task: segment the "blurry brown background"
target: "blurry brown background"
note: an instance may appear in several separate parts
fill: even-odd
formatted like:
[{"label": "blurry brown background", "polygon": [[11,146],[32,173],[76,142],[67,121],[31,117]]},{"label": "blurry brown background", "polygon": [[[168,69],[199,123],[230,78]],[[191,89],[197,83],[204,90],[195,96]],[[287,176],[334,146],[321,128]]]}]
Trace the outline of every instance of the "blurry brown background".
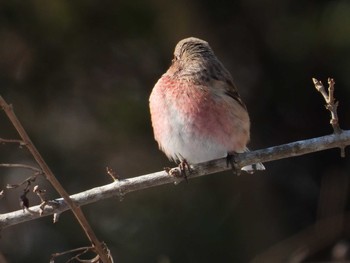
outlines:
[{"label": "blurry brown background", "polygon": [[[207,40],[217,55],[231,73],[250,112],[252,123],[252,137],[250,148],[257,149],[331,133],[329,114],[324,108],[323,98],[314,89],[311,78],[316,77],[326,83],[328,77],[336,78],[336,98],[340,101],[339,114],[342,129],[348,129],[350,125],[350,1],[294,1],[290,0],[234,1],[142,1],[41,0],[27,1],[0,1],[0,93],[8,102],[13,104],[17,115],[41,153],[68,192],[75,193],[111,182],[105,171],[105,166],[111,166],[123,179],[161,170],[165,166],[172,165],[158,149],[153,137],[148,108],[148,97],[154,84],[169,66],[175,44],[182,38],[194,36]],[[341,159],[337,149],[310,155],[267,163],[265,172],[254,175],[233,176],[230,172],[195,179],[177,186],[168,185],[129,194],[123,200],[111,199],[84,207],[84,211],[100,239],[106,241],[117,263],[146,262],[170,263],[185,262],[248,262],[257,257],[257,262],[317,262],[323,260],[335,260],[338,247],[348,249],[348,222],[340,220],[332,233],[334,222],[316,229],[315,233],[323,238],[323,244],[315,244],[307,233],[292,243],[287,240],[322,219],[345,212],[348,208],[349,158]],[[88,241],[72,215],[66,211],[61,217],[59,223],[53,225],[51,216],[9,228],[1,231],[0,250],[9,262],[48,262],[51,253],[86,245]],[[0,163],[14,162],[31,164],[32,160],[25,150],[9,144],[0,146]],[[0,169],[1,189],[8,183],[17,183],[30,175],[29,171]],[[21,192],[19,188],[10,192],[0,202],[0,214],[19,209],[18,198]],[[0,113],[0,137],[14,139],[16,135],[4,113]],[[49,192],[49,197],[56,198],[56,194],[44,180],[38,180]],[[37,197],[30,193],[31,204],[38,204]],[[268,261],[261,259],[268,250]],[[311,242],[315,249],[303,247]],[[292,248],[283,250],[277,248],[285,245]]]}]

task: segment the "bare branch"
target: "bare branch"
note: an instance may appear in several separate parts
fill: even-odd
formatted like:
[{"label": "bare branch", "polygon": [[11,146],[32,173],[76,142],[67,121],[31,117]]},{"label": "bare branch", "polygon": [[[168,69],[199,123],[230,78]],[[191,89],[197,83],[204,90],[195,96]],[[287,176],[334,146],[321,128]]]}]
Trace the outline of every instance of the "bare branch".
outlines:
[{"label": "bare branch", "polygon": [[[298,141],[282,145],[259,150],[235,155],[235,161],[238,167],[241,167],[259,162],[268,162],[285,158],[293,157],[324,150],[344,147],[350,144],[350,131],[344,131],[340,134],[333,134],[321,137],[305,140]],[[115,196],[124,197],[125,194],[165,184],[178,183],[181,179],[171,176],[165,171],[158,172],[131,178],[116,181],[112,183],[91,189],[75,194],[70,197],[73,202],[79,206],[85,205]],[[231,168],[227,167],[226,158],[223,158],[191,166],[192,173],[188,175],[188,180],[198,177],[224,171],[231,170]],[[30,209],[37,212],[37,214],[24,213],[20,210],[0,215],[0,228],[4,228],[27,221],[39,218],[40,206],[35,206]],[[60,213],[69,209],[69,208],[62,198],[55,200],[56,209],[46,205],[42,216],[52,215],[54,213]]]},{"label": "bare branch", "polygon": [[[109,262],[113,261],[105,245],[99,241],[92,230],[80,208],[80,206],[95,202],[115,196],[123,197],[127,193],[141,190],[160,185],[171,183],[177,184],[185,179],[174,175],[182,174],[178,167],[159,172],[126,179],[120,181],[113,169],[106,168],[107,174],[113,178],[114,182],[103,186],[98,187],[70,196],[68,194],[59,183],[31,141],[12,110],[12,106],[8,105],[0,95],[0,105],[4,110],[21,137],[21,140],[10,140],[0,139],[0,143],[19,143],[26,146],[37,162],[41,169],[19,164],[0,164],[3,167],[14,167],[30,169],[44,174],[62,197],[55,200],[46,200],[44,196],[45,191],[36,187],[35,191],[38,195],[42,203],[29,209],[26,203],[26,188],[23,197],[23,203],[26,211],[20,210],[0,215],[0,229],[27,221],[54,214],[55,221],[63,211],[71,209],[87,235],[92,244],[91,248],[98,254],[99,258],[102,262]],[[255,151],[235,155],[235,167],[239,169],[244,166],[261,162],[267,162],[301,155],[333,148],[340,148],[343,157],[345,154],[345,147],[350,145],[350,130],[344,131],[340,129],[337,111],[338,103],[334,98],[334,80],[329,77],[328,82],[329,87],[327,92],[321,81],[313,79],[315,87],[322,95],[326,102],[326,107],[331,113],[331,124],[334,130],[333,134],[317,138],[299,141]],[[223,158],[199,164],[191,165],[186,180],[231,169],[227,164],[226,158]],[[78,259],[81,254],[79,254],[74,258]]]},{"label": "bare branch", "polygon": [[101,242],[98,239],[85,216],[79,206],[78,206],[71,200],[69,195],[60,183],[56,178],[51,170],[44,160],[43,158],[32,142],[15,114],[11,105],[7,104],[5,100],[0,96],[0,105],[4,111],[18,133],[25,145],[36,161],[45,175],[52,185],[56,190],[64,199],[67,204],[72,211],[93,246],[100,258],[103,263],[111,262],[105,252]]}]

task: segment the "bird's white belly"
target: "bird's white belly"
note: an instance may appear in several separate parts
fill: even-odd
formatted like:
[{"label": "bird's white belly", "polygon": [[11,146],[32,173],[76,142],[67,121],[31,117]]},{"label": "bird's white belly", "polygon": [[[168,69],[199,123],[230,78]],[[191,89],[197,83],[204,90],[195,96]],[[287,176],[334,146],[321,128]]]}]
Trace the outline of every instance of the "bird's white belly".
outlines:
[{"label": "bird's white belly", "polygon": [[161,147],[170,159],[179,160],[186,159],[190,163],[198,163],[208,161],[213,159],[225,157],[227,154],[227,146],[221,144],[214,140],[214,138],[207,137],[200,135],[194,127],[194,125],[188,116],[184,117],[175,110],[170,110],[169,113],[170,126],[167,130],[167,134],[163,138],[163,142],[161,142]]}]

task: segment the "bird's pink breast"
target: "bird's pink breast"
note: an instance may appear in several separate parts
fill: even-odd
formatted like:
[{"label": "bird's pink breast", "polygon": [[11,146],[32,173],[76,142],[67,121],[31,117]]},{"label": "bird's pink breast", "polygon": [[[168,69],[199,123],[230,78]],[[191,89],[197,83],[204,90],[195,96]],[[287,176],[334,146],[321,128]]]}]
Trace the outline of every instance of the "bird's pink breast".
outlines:
[{"label": "bird's pink breast", "polygon": [[169,158],[176,159],[180,156],[186,159],[190,162],[200,162],[225,156],[227,152],[240,151],[244,151],[249,138],[249,117],[245,110],[232,98],[222,93],[213,91],[211,88],[203,84],[199,85],[186,80],[178,80],[164,74],[153,89],[150,99],[150,105],[152,122],[155,138],[162,150],[166,153]]}]

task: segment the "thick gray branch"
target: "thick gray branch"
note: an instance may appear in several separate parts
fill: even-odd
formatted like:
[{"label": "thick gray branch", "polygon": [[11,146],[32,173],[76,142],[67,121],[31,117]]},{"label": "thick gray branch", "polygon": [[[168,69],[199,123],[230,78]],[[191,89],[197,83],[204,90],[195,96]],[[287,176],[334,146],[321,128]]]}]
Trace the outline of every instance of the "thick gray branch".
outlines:
[{"label": "thick gray branch", "polygon": [[[334,134],[316,138],[294,142],[282,145],[240,154],[234,157],[238,167],[243,167],[243,166],[259,162],[267,162],[301,155],[333,148],[345,148],[345,146],[350,145],[350,130],[348,131],[343,131],[339,134]],[[127,193],[165,184],[176,183],[182,180],[169,175],[164,171],[149,174],[117,181],[109,184],[91,189],[85,191],[71,196],[71,199],[79,206],[99,201],[110,197],[119,196],[123,197]],[[66,203],[60,198],[54,209],[47,206],[45,206],[43,215],[40,215],[40,206],[31,207],[29,212],[20,210],[0,215],[0,228],[4,228],[27,221],[36,219],[42,216],[47,216],[55,213],[59,213],[69,209]],[[222,158],[204,163],[191,166],[194,171],[189,175],[188,179],[215,173],[231,169],[226,163],[226,158]]]}]

